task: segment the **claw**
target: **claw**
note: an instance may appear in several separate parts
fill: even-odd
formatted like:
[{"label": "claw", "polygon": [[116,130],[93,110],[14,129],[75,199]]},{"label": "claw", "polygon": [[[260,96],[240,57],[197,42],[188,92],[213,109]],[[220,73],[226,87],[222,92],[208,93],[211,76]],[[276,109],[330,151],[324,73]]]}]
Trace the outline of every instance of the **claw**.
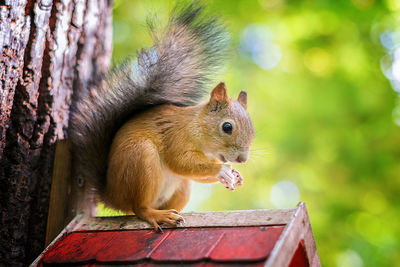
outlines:
[{"label": "claw", "polygon": [[164,233],[161,227],[158,225],[157,229],[155,229],[156,231],[157,232],[161,234],[163,234]]},{"label": "claw", "polygon": [[163,231],[161,227],[158,223],[155,222],[153,223],[152,224],[154,228],[155,232],[159,233],[163,233]]},{"label": "claw", "polygon": [[185,219],[182,217],[179,218],[175,221],[176,225],[180,225],[185,223]]},{"label": "claw", "polygon": [[178,226],[184,223],[185,222],[183,218],[180,218],[175,221],[176,226]]}]

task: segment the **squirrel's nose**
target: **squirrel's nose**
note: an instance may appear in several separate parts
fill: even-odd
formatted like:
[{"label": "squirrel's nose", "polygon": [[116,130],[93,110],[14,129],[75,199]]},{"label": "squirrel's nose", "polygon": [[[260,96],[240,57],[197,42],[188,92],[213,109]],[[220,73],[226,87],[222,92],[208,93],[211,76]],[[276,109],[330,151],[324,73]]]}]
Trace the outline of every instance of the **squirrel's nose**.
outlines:
[{"label": "squirrel's nose", "polygon": [[248,154],[246,153],[242,153],[236,158],[236,162],[240,163],[245,162],[246,162],[248,158]]},{"label": "squirrel's nose", "polygon": [[241,158],[240,154],[236,159],[236,162],[241,163],[245,161]]}]

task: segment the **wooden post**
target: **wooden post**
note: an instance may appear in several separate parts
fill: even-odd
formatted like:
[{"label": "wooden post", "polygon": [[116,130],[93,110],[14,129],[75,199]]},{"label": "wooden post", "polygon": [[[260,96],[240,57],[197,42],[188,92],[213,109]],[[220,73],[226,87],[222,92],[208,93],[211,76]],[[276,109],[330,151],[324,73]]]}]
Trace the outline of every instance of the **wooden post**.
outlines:
[{"label": "wooden post", "polygon": [[70,154],[68,141],[62,140],[57,143],[54,162],[52,182],[50,198],[48,218],[47,220],[46,241],[46,246],[60,233],[67,223],[68,211],[68,197],[71,191],[71,154]]},{"label": "wooden post", "polygon": [[86,183],[77,176],[73,174],[72,157],[70,149],[70,142],[67,140],[61,140],[57,142],[53,171],[49,210],[47,223],[46,240],[46,247],[77,214],[83,213],[90,216],[96,216],[96,203],[94,193],[87,189]]}]

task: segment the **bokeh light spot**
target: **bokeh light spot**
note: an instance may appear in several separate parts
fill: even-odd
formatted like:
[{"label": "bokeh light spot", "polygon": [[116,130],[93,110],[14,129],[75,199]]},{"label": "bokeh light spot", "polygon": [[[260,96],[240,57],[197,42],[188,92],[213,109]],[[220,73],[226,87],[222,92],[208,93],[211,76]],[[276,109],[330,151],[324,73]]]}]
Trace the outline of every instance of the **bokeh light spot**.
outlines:
[{"label": "bokeh light spot", "polygon": [[304,63],[307,68],[312,72],[318,76],[329,76],[332,71],[332,59],[330,54],[325,50],[321,48],[317,47],[313,47],[307,51],[306,52],[304,56]]},{"label": "bokeh light spot", "polygon": [[387,79],[392,80],[393,80],[392,69],[392,60],[390,55],[386,55],[381,58],[380,63],[382,73],[384,74]]},{"label": "bokeh light spot", "polygon": [[391,50],[395,49],[399,44],[400,39],[400,35],[396,32],[391,30],[384,30],[379,36],[380,41],[383,46],[388,49]]},{"label": "bokeh light spot", "polygon": [[400,105],[398,105],[393,109],[392,114],[392,116],[393,120],[397,126],[400,126]]},{"label": "bokeh light spot", "polygon": [[250,24],[252,25],[247,26],[243,32],[240,44],[238,48],[241,56],[245,58],[250,59],[260,67],[266,70],[271,69],[277,66],[280,61],[282,57],[281,49],[278,45],[273,42],[273,34],[269,27],[262,25]]},{"label": "bokeh light spot", "polygon": [[267,44],[263,47],[265,48],[260,51],[257,51],[252,53],[252,57],[255,63],[259,66],[264,69],[271,69],[275,67],[280,61],[282,57],[281,48],[277,45],[271,44]]},{"label": "bokeh light spot", "polygon": [[380,214],[384,213],[387,209],[387,202],[383,193],[379,191],[375,190],[370,190],[372,191],[367,191],[364,196],[361,200],[363,208],[367,211],[368,211],[377,215]]},{"label": "bokeh light spot", "polygon": [[353,250],[349,249],[349,250],[343,252],[338,255],[337,258],[336,262],[338,267],[359,267],[363,266],[363,263],[361,258],[359,254]]},{"label": "bokeh light spot", "polygon": [[396,0],[386,0],[385,3],[388,9],[392,10],[393,11],[400,9],[400,1]]},{"label": "bokeh light spot", "polygon": [[400,48],[399,48],[395,50],[394,55],[394,60],[392,66],[392,76],[394,80],[400,81]]},{"label": "bokeh light spot", "polygon": [[271,203],[277,208],[291,208],[293,207],[299,202],[300,198],[300,193],[298,188],[294,183],[287,181],[281,181],[277,183],[271,188],[270,197]]}]

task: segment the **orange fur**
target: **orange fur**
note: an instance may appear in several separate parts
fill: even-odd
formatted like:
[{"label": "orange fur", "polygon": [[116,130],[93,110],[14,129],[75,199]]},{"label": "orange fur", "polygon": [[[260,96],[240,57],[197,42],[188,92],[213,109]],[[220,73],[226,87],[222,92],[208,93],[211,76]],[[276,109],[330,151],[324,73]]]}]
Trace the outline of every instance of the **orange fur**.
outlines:
[{"label": "orange fur", "polygon": [[[179,107],[172,105],[163,105],[146,110],[126,123],[117,133],[114,139],[109,156],[106,192],[101,196],[106,203],[112,207],[127,212],[133,212],[143,219],[149,222],[156,228],[163,222],[174,225],[183,219],[174,210],[181,211],[189,200],[190,188],[190,180],[205,183],[212,183],[219,180],[215,177],[221,169],[223,163],[217,154],[212,155],[212,151],[222,151],[226,157],[236,157],[237,151],[248,150],[254,135],[254,130],[246,112],[239,102],[230,100],[227,94],[225,84],[223,89],[220,84],[213,91],[210,101],[190,107]],[[220,122],[228,117],[235,123],[235,131],[229,136],[220,132]],[[225,90],[218,94],[217,90]]]}]

